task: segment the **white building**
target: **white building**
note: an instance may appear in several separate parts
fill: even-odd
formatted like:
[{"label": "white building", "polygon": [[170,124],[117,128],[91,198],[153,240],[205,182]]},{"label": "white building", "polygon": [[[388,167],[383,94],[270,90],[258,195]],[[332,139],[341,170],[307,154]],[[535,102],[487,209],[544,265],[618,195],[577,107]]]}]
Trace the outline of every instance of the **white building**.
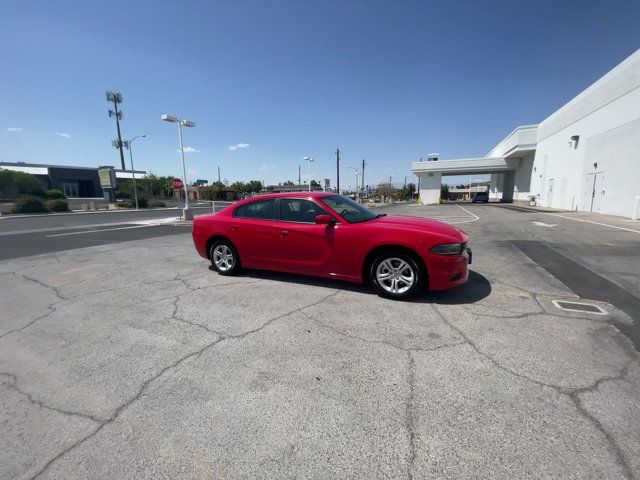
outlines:
[{"label": "white building", "polygon": [[539,205],[564,209],[589,211],[638,218],[636,197],[640,197],[640,49],[580,94],[537,125],[519,126],[484,157],[430,162],[415,162],[412,166],[413,173],[420,177],[420,197],[423,203],[439,203],[442,175],[466,175],[491,174],[491,198],[503,201],[528,201],[529,197],[535,196]]}]

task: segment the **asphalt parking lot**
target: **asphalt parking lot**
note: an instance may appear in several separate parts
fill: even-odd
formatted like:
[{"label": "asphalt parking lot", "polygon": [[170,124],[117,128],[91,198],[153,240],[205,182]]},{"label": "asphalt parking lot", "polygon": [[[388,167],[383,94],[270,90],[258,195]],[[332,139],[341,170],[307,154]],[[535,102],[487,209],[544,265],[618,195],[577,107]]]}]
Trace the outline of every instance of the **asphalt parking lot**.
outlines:
[{"label": "asphalt parking lot", "polygon": [[[187,226],[183,232],[0,261],[0,297],[3,309],[0,330],[0,478],[320,478],[505,478],[640,479],[640,365],[638,360],[640,311],[640,225],[588,215],[525,211],[494,205],[403,206],[385,207],[384,212],[431,216],[457,225],[470,235],[474,258],[469,284],[454,291],[426,294],[411,302],[384,301],[362,286],[254,270],[237,277],[220,277],[195,253]],[[606,314],[560,310],[552,302],[566,300],[600,305]]]}]

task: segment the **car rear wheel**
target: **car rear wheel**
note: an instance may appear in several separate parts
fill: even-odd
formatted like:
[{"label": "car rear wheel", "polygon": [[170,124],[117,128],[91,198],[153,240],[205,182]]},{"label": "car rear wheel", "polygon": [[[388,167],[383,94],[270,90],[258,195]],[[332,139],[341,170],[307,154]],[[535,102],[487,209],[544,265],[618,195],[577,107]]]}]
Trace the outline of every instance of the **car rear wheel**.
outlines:
[{"label": "car rear wheel", "polygon": [[423,270],[411,256],[404,253],[389,252],[379,256],[372,262],[370,273],[370,279],[372,284],[380,296],[393,299],[407,299],[412,297],[419,292],[423,283],[423,278],[424,274]]},{"label": "car rear wheel", "polygon": [[240,271],[241,267],[239,258],[236,250],[232,243],[226,240],[219,240],[212,245],[210,251],[210,257],[213,268],[221,275],[235,275]]}]

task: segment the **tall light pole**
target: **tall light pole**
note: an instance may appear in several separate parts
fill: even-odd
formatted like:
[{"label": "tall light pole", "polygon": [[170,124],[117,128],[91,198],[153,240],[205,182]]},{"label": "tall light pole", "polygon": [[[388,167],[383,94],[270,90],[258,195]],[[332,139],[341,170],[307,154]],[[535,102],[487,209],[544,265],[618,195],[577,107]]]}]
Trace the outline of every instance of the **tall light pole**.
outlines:
[{"label": "tall light pole", "polygon": [[362,161],[362,168],[361,173],[362,171],[361,180],[361,185],[362,183],[361,192],[361,196],[364,196],[365,192],[364,173],[365,171],[366,161],[364,158]]},{"label": "tall light pole", "polygon": [[339,196],[340,192],[340,153],[339,147],[336,151],[336,192]]},{"label": "tall light pole", "polygon": [[304,157],[304,159],[303,160],[307,162],[307,171],[308,187],[308,191],[311,192],[311,184],[310,169],[310,165],[314,160],[313,158],[309,157]]},{"label": "tall light pole", "polygon": [[355,190],[356,195],[356,199],[358,202],[360,197],[359,192],[359,177],[360,173],[358,169],[354,167],[345,167],[348,169],[354,170],[356,175]]},{"label": "tall light pole", "polygon": [[189,202],[187,188],[186,166],[185,162],[182,131],[182,126],[189,127],[195,127],[195,123],[187,120],[177,118],[177,117],[165,114],[161,116],[162,120],[172,123],[178,123],[179,139],[183,173],[183,186],[185,194],[185,202],[183,212],[185,220],[193,220],[193,214],[189,207]]},{"label": "tall light pole", "polygon": [[109,117],[115,117],[116,121],[117,130],[117,134],[118,138],[112,142],[113,146],[119,150],[121,161],[122,171],[126,170],[124,156],[122,148],[123,144],[121,137],[121,133],[119,121],[122,119],[122,111],[118,111],[118,104],[122,103],[123,98],[120,92],[106,91],[106,98],[108,102],[113,102],[114,106],[114,110],[108,110]]},{"label": "tall light pole", "polygon": [[141,134],[123,142],[124,145],[129,151],[130,160],[133,184],[135,203],[135,209],[137,210],[139,209],[138,200],[135,172],[132,155],[132,144],[135,139],[140,138],[144,138],[148,135],[144,134]]}]

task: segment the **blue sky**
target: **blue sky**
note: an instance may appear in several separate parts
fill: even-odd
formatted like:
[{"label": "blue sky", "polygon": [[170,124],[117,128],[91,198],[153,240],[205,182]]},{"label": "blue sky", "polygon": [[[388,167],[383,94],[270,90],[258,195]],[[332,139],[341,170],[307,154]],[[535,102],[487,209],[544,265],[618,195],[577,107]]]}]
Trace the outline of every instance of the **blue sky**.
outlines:
[{"label": "blue sky", "polygon": [[[218,164],[225,180],[296,181],[298,166],[306,154],[316,158],[311,176],[335,180],[335,148],[343,150],[343,166],[357,166],[363,157],[367,159],[366,184],[391,176],[395,184],[411,178],[410,163],[431,152],[439,152],[442,159],[484,155],[518,124],[537,123],[640,47],[640,4],[637,0],[516,2],[512,1],[248,1],[221,1],[72,2],[60,1],[3,2],[0,18],[0,160],[93,166],[119,163],[119,155],[110,143],[115,136],[115,122],[108,118],[104,90],[115,89],[124,94],[122,130],[126,139],[143,132],[149,136],[134,143],[135,167],[161,174],[179,174],[176,127],[159,120],[164,112],[196,121],[196,128],[185,130],[185,144],[195,150],[187,155],[189,178],[215,179]],[[354,183],[353,170],[342,170],[341,187]]]}]

